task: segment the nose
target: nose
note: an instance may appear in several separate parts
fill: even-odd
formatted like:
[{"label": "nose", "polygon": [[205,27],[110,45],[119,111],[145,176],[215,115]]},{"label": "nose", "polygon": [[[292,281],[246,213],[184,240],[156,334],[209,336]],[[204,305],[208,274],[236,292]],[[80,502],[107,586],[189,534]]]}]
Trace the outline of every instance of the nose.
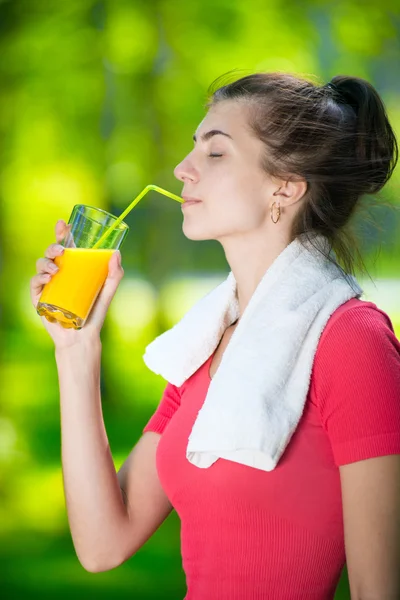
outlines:
[{"label": "nose", "polygon": [[194,182],[198,180],[198,173],[188,155],[176,166],[173,172],[175,177],[179,180],[184,182],[187,180]]}]

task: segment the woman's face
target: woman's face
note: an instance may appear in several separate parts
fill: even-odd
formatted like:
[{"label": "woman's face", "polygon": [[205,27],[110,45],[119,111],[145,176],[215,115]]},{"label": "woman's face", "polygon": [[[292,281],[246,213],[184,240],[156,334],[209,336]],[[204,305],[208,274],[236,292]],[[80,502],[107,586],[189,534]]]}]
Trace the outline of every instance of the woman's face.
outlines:
[{"label": "woman's face", "polygon": [[[246,121],[248,109],[243,103],[232,101],[221,101],[209,109],[208,113],[199,126],[195,134],[194,149],[174,168],[174,176],[184,183],[182,194],[201,200],[202,202],[181,208],[184,216],[183,231],[189,239],[215,239],[221,241],[228,237],[240,236],[269,226],[270,214],[270,206],[275,199],[272,195],[277,186],[260,167],[262,155],[265,150],[262,142],[252,136]],[[214,129],[225,134],[210,134]]]}]

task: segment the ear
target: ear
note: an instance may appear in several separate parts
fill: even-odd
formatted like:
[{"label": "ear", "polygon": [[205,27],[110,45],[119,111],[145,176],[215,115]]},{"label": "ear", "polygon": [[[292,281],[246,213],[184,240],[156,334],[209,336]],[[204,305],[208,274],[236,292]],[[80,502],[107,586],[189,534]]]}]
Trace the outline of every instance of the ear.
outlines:
[{"label": "ear", "polygon": [[303,198],[307,191],[307,182],[303,179],[298,179],[290,178],[286,180],[280,180],[279,184],[279,188],[272,194],[279,201],[286,206],[292,205],[298,201]]}]

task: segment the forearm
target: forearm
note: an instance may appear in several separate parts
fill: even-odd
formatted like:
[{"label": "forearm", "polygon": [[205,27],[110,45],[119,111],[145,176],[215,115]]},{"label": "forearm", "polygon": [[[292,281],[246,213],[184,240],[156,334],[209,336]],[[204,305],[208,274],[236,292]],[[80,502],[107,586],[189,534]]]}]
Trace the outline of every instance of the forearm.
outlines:
[{"label": "forearm", "polygon": [[88,346],[82,345],[69,349],[56,350],[56,361],[58,369],[60,396],[63,480],[69,523],[76,552],[83,566],[89,570],[100,570],[121,553],[121,540],[127,527],[128,519],[111,453],[103,419],[100,390],[101,342]]}]

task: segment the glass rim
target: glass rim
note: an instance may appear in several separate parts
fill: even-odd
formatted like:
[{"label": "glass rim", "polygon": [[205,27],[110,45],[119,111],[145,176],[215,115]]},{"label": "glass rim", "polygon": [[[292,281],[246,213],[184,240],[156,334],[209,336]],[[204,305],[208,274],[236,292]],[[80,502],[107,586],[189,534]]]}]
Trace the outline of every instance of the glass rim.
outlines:
[{"label": "glass rim", "polygon": [[[119,218],[105,210],[100,208],[94,207],[89,205],[79,204],[75,204],[71,212],[72,213],[75,209],[86,208],[102,213],[106,215],[115,221]],[[126,221],[121,221],[116,228],[117,230],[121,229],[122,230],[129,229],[129,225],[124,222]],[[82,216],[86,217],[86,214]]]}]

